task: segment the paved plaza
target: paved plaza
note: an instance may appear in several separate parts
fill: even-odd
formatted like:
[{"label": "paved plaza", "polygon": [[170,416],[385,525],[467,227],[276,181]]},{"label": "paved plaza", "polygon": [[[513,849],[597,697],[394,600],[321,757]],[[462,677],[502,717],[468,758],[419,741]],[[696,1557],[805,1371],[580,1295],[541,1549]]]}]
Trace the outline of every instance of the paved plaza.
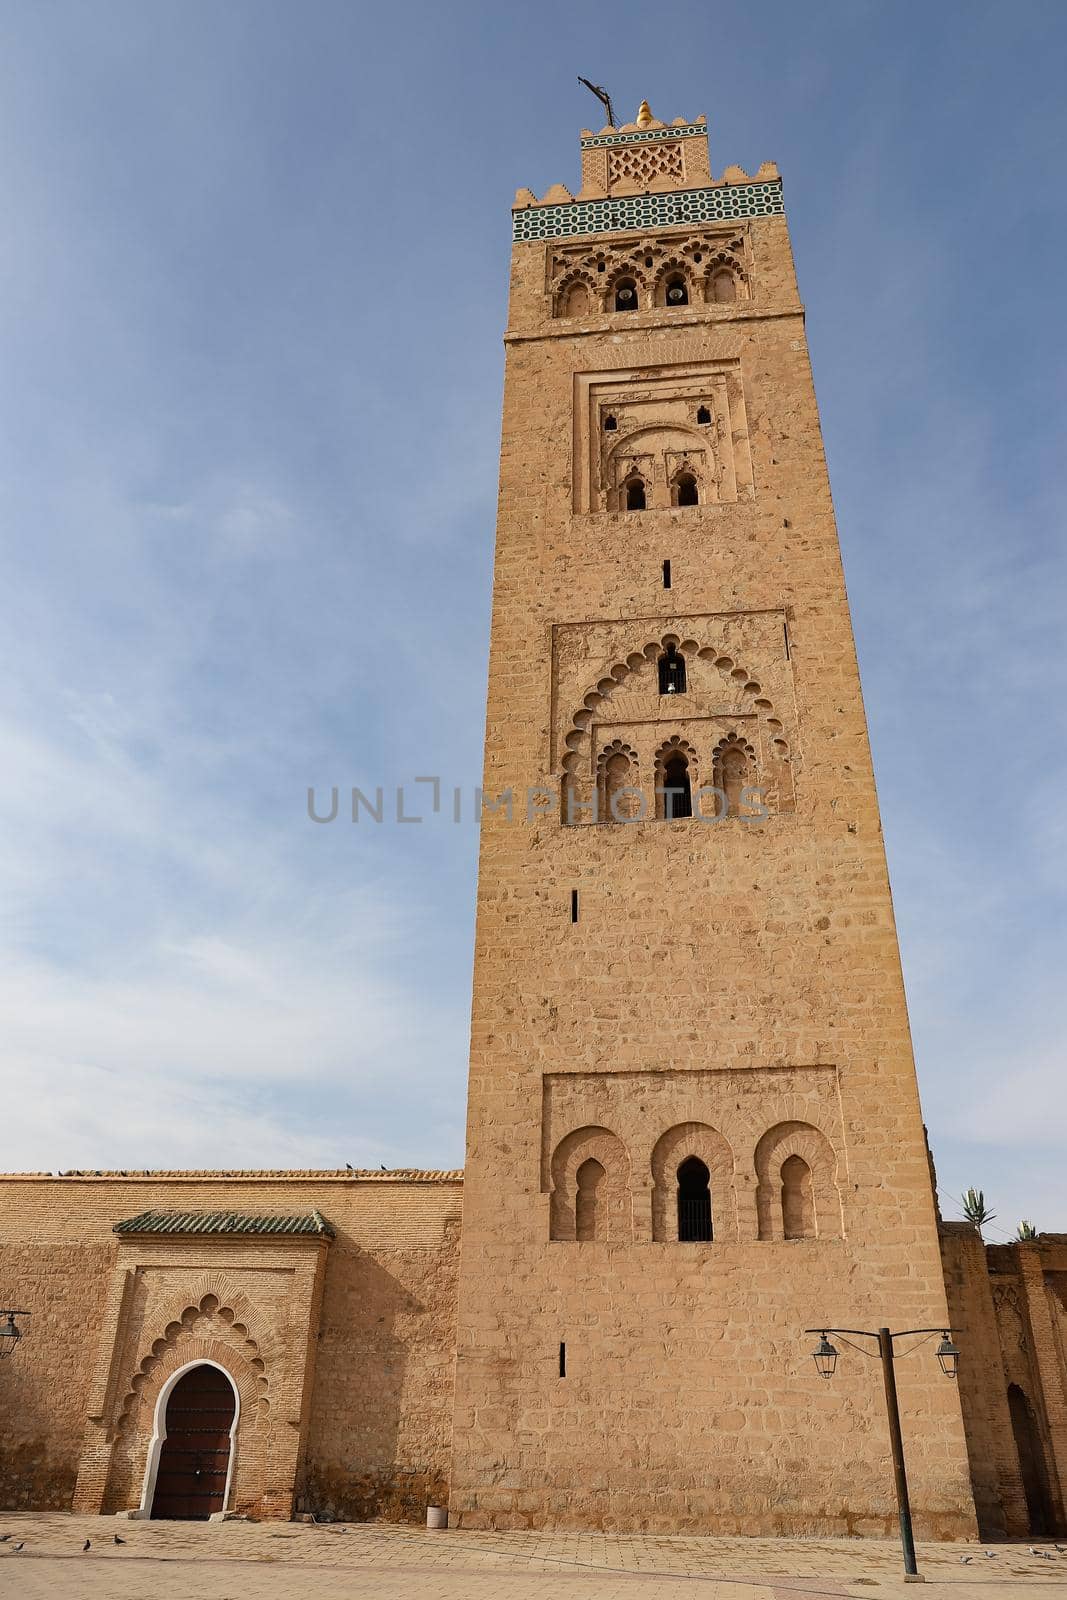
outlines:
[{"label": "paved plaza", "polygon": [[[916,1597],[902,1582],[899,1545],[887,1540],[742,1539],[575,1533],[428,1531],[407,1526],[144,1522],[43,1513],[0,1516],[0,1596],[29,1600],[291,1600],[509,1600],[789,1600],[799,1596]],[[949,1600],[1012,1600],[1037,1588],[1067,1593],[1067,1546],[1042,1543],[1001,1545],[936,1544],[919,1546],[919,1561],[927,1586],[952,1591]]]}]

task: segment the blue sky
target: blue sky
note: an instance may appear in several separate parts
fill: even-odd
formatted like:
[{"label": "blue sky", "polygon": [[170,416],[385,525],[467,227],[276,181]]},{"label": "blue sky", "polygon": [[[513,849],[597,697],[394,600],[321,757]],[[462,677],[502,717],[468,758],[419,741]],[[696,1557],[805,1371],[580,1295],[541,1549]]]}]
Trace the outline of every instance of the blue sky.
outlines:
[{"label": "blue sky", "polygon": [[1020,1216],[1067,1229],[1064,936],[1067,885],[1063,377],[1067,11],[1057,4],[832,0],[742,8],[429,5],[241,0],[2,4],[0,166],[5,218],[0,301],[3,674],[0,678],[0,863],[5,1167],[461,1163],[476,839],[473,825],[315,827],[305,817],[305,787],[391,782],[429,772],[471,790],[480,770],[510,205],[516,187],[578,182],[577,130],[599,119],[577,73],[606,84],[627,118],[646,94],[659,117],[709,115],[713,168],[782,166],[858,638],[926,1113],[944,1193],[982,1184],[1009,1232]]}]

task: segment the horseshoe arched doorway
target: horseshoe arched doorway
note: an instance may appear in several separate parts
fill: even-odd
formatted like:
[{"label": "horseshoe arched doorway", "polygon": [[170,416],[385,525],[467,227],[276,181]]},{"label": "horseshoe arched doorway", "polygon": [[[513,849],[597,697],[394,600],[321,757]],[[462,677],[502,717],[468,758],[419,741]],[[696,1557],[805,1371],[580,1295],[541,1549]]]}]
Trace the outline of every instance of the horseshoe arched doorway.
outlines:
[{"label": "horseshoe arched doorway", "polygon": [[238,1406],[236,1389],[228,1374],[214,1363],[200,1362],[178,1372],[160,1396],[149,1468],[149,1515],[154,1519],[204,1520],[225,1509],[231,1472]]}]

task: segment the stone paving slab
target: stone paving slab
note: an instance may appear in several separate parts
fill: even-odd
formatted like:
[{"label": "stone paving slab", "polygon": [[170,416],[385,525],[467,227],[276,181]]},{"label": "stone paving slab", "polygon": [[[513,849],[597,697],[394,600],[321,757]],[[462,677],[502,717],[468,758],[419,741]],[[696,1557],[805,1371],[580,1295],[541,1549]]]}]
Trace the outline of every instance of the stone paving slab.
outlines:
[{"label": "stone paving slab", "polygon": [[546,1532],[430,1532],[409,1526],[146,1522],[45,1513],[0,1513],[0,1583],[0,1596],[29,1600],[254,1600],[292,1600],[295,1582],[307,1600],[548,1600],[749,1600],[800,1600],[800,1596],[914,1600],[933,1586],[952,1587],[952,1600],[1021,1600],[1037,1588],[1067,1592],[1067,1545],[1035,1541],[1033,1555],[1027,1545],[937,1544],[918,1547],[926,1591],[903,1584],[899,1545],[889,1540],[760,1539]]}]

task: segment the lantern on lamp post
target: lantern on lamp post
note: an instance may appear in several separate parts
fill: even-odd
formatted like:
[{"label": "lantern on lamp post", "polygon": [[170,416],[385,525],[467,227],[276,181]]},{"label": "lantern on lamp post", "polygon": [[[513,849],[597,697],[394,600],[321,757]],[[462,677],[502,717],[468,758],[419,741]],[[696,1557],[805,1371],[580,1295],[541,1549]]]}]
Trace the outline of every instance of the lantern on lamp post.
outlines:
[{"label": "lantern on lamp post", "polygon": [[877,1343],[882,1366],[906,1581],[923,1581],[917,1567],[896,1385],[894,1341],[899,1338],[942,1333],[936,1353],[941,1372],[951,1380],[957,1377],[960,1352],[952,1338],[950,1329],[926,1328],[893,1332],[886,1327],[875,1331],[834,1328],[804,1330],[819,1335],[819,1343],[812,1354],[819,1375],[828,1381],[836,1369],[839,1352],[830,1340],[829,1334],[848,1335],[873,1340]]}]

